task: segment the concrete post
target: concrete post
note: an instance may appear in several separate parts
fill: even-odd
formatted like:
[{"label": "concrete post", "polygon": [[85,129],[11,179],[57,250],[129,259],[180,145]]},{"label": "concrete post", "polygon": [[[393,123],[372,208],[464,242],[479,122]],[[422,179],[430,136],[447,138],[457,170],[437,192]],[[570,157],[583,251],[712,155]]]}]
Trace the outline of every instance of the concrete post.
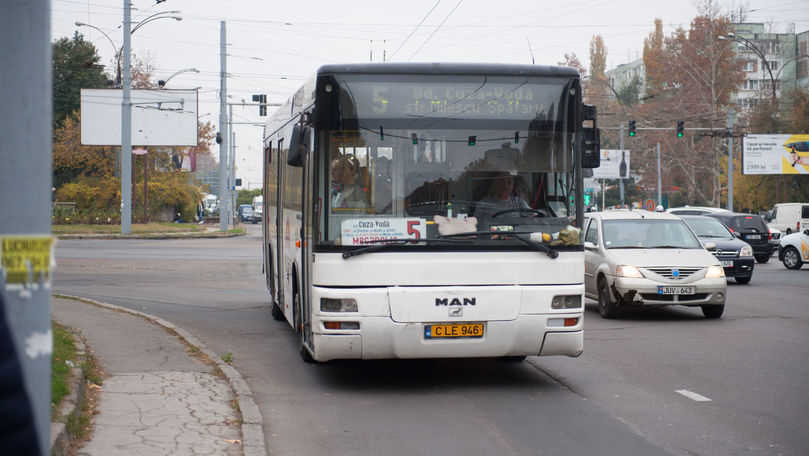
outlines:
[{"label": "concrete post", "polygon": [[131,161],[132,153],[131,134],[132,130],[131,105],[131,69],[130,65],[131,53],[131,0],[123,0],[124,15],[123,20],[123,72],[122,91],[121,148],[121,234],[131,234],[131,214],[132,204],[131,183],[132,176]]},{"label": "concrete post", "polygon": [[219,147],[219,187],[220,215],[220,231],[228,231],[229,199],[228,194],[228,160],[227,147],[229,138],[227,132],[227,71],[226,64],[227,60],[226,55],[226,22],[221,20],[220,25],[220,104],[219,133],[221,140]]},{"label": "concrete post", "polygon": [[728,128],[729,132],[728,141],[728,201],[727,208],[729,211],[733,211],[733,129],[734,111],[730,109],[728,117]]},{"label": "concrete post", "polygon": [[657,205],[662,205],[662,190],[661,167],[660,143],[657,143],[656,149],[657,161]]},{"label": "concrete post", "polygon": [[[619,198],[621,207],[623,208],[625,199],[624,180],[620,175],[619,178]],[[623,152],[624,148],[624,125],[622,122],[620,125],[620,148]]]},{"label": "concrete post", "polygon": [[0,219],[0,257],[0,292],[6,305],[7,320],[22,369],[25,388],[33,410],[33,417],[41,455],[49,454],[50,392],[52,337],[50,326],[50,277],[51,267],[52,121],[51,2],[46,0],[4,2],[0,26],[0,97],[3,101],[0,118],[4,133],[0,146],[0,206],[4,214]]}]

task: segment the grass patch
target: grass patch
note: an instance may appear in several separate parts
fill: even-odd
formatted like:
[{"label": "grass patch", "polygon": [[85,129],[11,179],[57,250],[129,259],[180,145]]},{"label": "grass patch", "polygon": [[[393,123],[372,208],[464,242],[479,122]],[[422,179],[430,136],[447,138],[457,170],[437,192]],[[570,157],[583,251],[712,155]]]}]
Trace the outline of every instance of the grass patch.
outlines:
[{"label": "grass patch", "polygon": [[[134,234],[152,234],[182,232],[203,232],[203,226],[193,223],[156,222],[145,224],[131,224],[131,232]],[[120,234],[121,230],[121,226],[112,224],[101,224],[97,225],[93,224],[83,224],[69,225],[64,224],[60,225],[53,225],[52,230],[54,235],[67,234]]]},{"label": "grass patch", "polygon": [[70,369],[68,362],[79,364],[77,360],[76,348],[72,335],[67,328],[52,321],[53,344],[52,363],[51,396],[51,408],[53,412],[64,396],[70,393],[68,382],[70,375]]}]

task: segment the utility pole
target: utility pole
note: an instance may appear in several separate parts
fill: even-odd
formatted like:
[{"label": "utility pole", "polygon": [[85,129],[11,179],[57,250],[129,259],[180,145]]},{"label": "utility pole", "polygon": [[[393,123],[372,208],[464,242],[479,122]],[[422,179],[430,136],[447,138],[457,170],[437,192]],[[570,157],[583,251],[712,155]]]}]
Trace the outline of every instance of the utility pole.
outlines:
[{"label": "utility pole", "polygon": [[733,211],[733,129],[734,111],[729,109],[728,124],[729,135],[728,138],[728,201],[727,208],[729,211]]},{"label": "utility pole", "polygon": [[4,128],[3,139],[0,143],[0,206],[4,214],[0,219],[0,300],[0,310],[3,314],[1,332],[13,341],[18,363],[12,363],[13,353],[4,353],[2,386],[5,399],[11,399],[22,387],[27,400],[13,410],[3,410],[13,416],[3,417],[34,426],[2,431],[9,439],[0,444],[0,452],[10,454],[17,451],[33,451],[36,443],[42,456],[50,454],[50,416],[52,336],[50,319],[52,256],[51,215],[52,179],[52,108],[51,1],[4,2],[0,22],[0,91],[3,107],[0,111],[0,123]]},{"label": "utility pole", "polygon": [[[621,207],[623,208],[625,196],[624,181],[623,177],[619,175],[619,198]],[[623,152],[624,148],[624,124],[620,122],[620,148]]]},{"label": "utility pole", "polygon": [[121,137],[121,233],[125,235],[131,233],[131,208],[132,204],[131,185],[131,160],[132,154],[131,133],[132,129],[131,94],[131,69],[130,65],[131,39],[131,0],[123,0],[124,15],[123,20],[123,63]]},{"label": "utility pole", "polygon": [[657,197],[658,205],[662,205],[662,193],[661,164],[660,143],[657,143],[656,149],[657,161]]},{"label": "utility pole", "polygon": [[228,194],[227,181],[228,171],[227,146],[228,142],[227,125],[227,85],[226,80],[227,74],[226,59],[226,22],[221,20],[220,25],[220,107],[219,130],[219,137],[221,141],[219,145],[219,178],[220,224],[220,231],[224,232],[228,230],[228,216],[229,210],[223,207],[229,199]]}]

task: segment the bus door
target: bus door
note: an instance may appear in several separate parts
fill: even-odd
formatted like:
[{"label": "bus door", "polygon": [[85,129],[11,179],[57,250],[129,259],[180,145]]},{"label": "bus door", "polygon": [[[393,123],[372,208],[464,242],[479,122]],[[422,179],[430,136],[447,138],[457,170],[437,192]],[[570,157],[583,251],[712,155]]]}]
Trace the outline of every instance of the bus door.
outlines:
[{"label": "bus door", "polygon": [[284,204],[283,195],[283,190],[285,182],[283,168],[286,160],[283,153],[284,139],[280,138],[277,143],[276,177],[277,176],[275,195],[276,204],[275,227],[276,238],[275,241],[276,248],[274,260],[275,260],[275,265],[277,296],[279,306],[285,313],[287,308],[284,290],[285,286],[284,273],[285,269],[284,264],[284,236],[283,211]]},{"label": "bus door", "polygon": [[[310,146],[303,163],[301,214],[302,218],[300,231],[297,235],[301,242],[299,264],[301,268],[300,275],[300,298],[302,317],[302,330],[301,337],[304,342],[308,344],[311,337],[311,316],[310,287],[312,283],[311,271],[312,267],[312,236],[313,227],[316,222],[315,214],[313,212],[314,207],[313,196],[314,180],[313,165],[315,161],[312,157],[314,148],[311,139],[304,142]],[[308,134],[312,135],[311,128]]]}]

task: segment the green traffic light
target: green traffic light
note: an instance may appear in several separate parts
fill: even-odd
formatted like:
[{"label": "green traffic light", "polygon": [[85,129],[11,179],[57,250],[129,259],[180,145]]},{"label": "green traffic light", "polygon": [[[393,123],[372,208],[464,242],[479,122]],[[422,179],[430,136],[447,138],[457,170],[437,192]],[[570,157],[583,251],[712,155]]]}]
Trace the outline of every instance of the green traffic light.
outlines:
[{"label": "green traffic light", "polygon": [[629,136],[633,137],[634,135],[635,137],[635,133],[634,131],[630,131],[629,134]]}]

